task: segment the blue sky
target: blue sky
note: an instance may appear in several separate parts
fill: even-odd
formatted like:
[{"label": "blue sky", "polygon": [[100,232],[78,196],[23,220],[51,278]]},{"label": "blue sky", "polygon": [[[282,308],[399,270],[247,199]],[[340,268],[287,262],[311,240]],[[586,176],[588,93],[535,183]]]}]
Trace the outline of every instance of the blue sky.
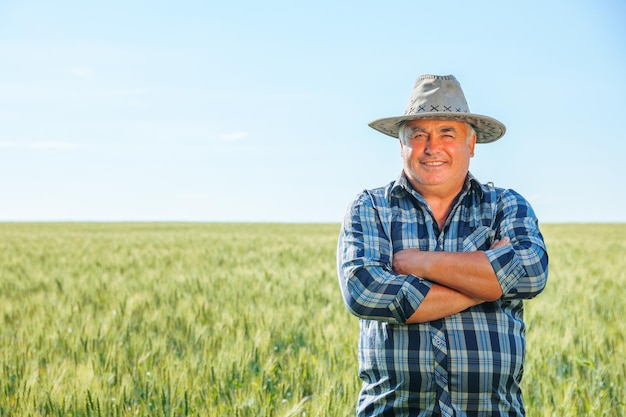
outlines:
[{"label": "blue sky", "polygon": [[221,221],[340,222],[348,204],[360,190],[383,185],[399,176],[401,165],[398,143],[366,126],[373,119],[402,114],[416,77],[424,73],[453,74],[460,80],[472,111],[496,118],[507,125],[507,135],[497,143],[478,145],[470,169],[482,181],[517,190],[530,200],[542,222],[626,222],[626,28],[626,3],[617,0],[497,2],[493,1],[264,1],[33,1],[0,1],[0,221]]}]

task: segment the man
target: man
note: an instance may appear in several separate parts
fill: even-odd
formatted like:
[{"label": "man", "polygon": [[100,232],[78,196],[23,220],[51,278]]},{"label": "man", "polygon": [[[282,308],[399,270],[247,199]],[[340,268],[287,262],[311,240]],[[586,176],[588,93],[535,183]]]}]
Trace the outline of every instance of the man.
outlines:
[{"label": "man", "polygon": [[545,288],[548,270],[548,256],[535,214],[527,201],[515,191],[479,183],[468,170],[476,143],[494,142],[505,134],[505,126],[495,119],[470,112],[460,85],[454,76],[423,75],[417,79],[404,116],[380,119],[369,124],[375,129],[399,140],[404,169],[398,179],[383,187],[362,192],[350,206],[342,225],[338,248],[338,272],[341,289],[347,308],[360,319],[359,370],[362,386],[357,405],[357,416],[525,416],[520,386],[525,350],[525,331],[522,300],[534,297]]}]

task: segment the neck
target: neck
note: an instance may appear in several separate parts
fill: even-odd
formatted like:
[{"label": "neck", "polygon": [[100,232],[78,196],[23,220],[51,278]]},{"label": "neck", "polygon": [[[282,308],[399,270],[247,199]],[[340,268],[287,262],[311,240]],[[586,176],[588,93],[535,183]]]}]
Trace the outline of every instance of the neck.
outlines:
[{"label": "neck", "polygon": [[436,220],[440,230],[442,229],[450,212],[453,203],[458,194],[460,193],[463,187],[463,183],[454,187],[434,186],[427,186],[412,184],[413,188],[422,196],[427,203]]},{"label": "neck", "polygon": [[444,198],[424,197],[429,207],[433,214],[438,225],[440,230],[442,229],[446,221],[452,207],[453,202],[456,195]]}]

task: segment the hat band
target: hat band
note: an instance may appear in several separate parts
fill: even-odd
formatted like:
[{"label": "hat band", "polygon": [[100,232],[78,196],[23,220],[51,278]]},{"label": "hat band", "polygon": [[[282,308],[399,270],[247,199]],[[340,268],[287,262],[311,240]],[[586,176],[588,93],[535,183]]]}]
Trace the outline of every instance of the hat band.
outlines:
[{"label": "hat band", "polygon": [[404,115],[407,116],[415,114],[424,113],[469,113],[469,109],[467,108],[456,107],[452,105],[438,104],[439,105],[427,104],[415,104],[406,110]]}]

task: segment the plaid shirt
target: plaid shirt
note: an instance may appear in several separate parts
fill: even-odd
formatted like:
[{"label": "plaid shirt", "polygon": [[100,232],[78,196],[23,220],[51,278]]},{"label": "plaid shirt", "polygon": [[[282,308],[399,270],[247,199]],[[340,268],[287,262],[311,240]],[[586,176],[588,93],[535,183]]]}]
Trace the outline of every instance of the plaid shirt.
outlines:
[{"label": "plaid shirt", "polygon": [[[525,352],[525,326],[523,320],[523,301],[539,294],[547,283],[548,257],[536,217],[529,203],[516,192],[481,184],[469,173],[463,189],[456,199],[443,229],[439,228],[426,202],[411,186],[404,175],[384,187],[365,191],[358,196],[350,207],[343,222],[338,249],[338,275],[343,296],[349,311],[360,318],[359,375],[363,383],[357,406],[357,416],[525,416],[520,386]],[[445,318],[421,324],[405,324],[406,320],[414,313],[433,284],[417,276],[396,274],[392,269],[392,257],[395,252],[408,248],[418,248],[423,251],[485,251],[504,293],[496,302],[486,302]],[[490,250],[493,240],[509,237],[512,245]]]}]

